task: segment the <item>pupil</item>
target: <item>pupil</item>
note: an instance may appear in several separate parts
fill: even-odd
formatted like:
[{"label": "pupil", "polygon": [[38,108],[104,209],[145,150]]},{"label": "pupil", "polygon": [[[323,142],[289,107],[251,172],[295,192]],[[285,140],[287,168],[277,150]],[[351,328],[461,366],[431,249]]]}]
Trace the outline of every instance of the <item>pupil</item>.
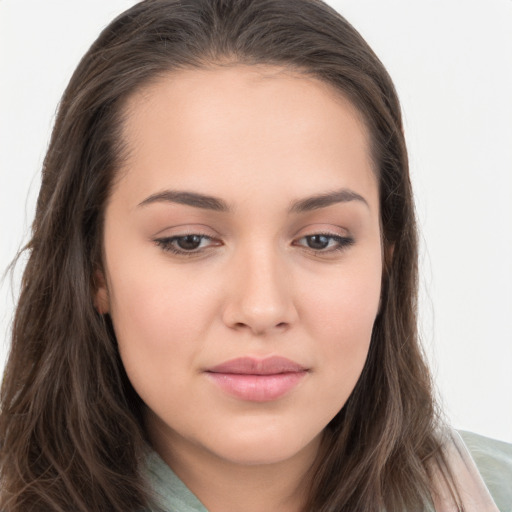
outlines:
[{"label": "pupil", "polygon": [[321,235],[314,235],[307,237],[309,247],[315,249],[323,249],[327,247],[329,243],[329,239],[327,236]]},{"label": "pupil", "polygon": [[187,236],[180,237],[178,240],[178,245],[181,249],[186,250],[193,250],[198,248],[201,242],[201,237],[197,235],[185,235]]}]

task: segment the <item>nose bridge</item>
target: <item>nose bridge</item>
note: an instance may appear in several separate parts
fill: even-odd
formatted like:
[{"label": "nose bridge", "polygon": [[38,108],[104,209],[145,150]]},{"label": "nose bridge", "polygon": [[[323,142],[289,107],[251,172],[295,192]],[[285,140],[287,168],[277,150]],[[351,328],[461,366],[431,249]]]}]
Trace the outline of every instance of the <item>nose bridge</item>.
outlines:
[{"label": "nose bridge", "polygon": [[290,324],[294,319],[294,308],[289,277],[284,260],[284,255],[280,254],[274,243],[258,241],[253,238],[238,249],[234,257],[235,270],[232,276],[233,280],[229,299],[228,312],[228,322],[231,326],[239,328],[243,327],[248,328],[255,333],[260,334],[277,327],[283,327]]}]

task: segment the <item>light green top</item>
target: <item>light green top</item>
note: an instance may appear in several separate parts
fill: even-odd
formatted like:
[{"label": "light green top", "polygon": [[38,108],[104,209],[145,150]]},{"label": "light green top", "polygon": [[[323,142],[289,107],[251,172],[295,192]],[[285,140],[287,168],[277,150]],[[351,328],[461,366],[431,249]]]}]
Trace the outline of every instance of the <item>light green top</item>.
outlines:
[{"label": "light green top", "polygon": [[[504,442],[498,441],[472,433],[471,432],[459,432],[471,454],[486,485],[500,512],[512,512],[512,445]],[[151,451],[148,456],[147,463],[147,475],[160,509],[156,508],[146,512],[208,512],[199,500],[185,485],[155,452]]]},{"label": "light green top", "polygon": [[148,454],[147,465],[147,475],[156,499],[157,504],[160,508],[148,510],[147,512],[208,512],[197,498],[176,475],[164,461],[160,457],[156,452],[152,451]]},{"label": "light green top", "polygon": [[484,437],[470,432],[460,431],[459,432],[471,455],[484,481],[500,512],[512,512],[512,445],[504,442]]}]

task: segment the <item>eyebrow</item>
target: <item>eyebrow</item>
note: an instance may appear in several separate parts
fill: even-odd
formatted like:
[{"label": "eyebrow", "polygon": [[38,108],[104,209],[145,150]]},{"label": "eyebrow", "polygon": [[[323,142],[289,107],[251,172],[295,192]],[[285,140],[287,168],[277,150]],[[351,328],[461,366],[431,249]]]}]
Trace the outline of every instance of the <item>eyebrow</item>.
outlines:
[{"label": "eyebrow", "polygon": [[330,206],[334,204],[355,201],[361,202],[369,208],[369,205],[365,198],[359,194],[347,188],[343,188],[335,191],[319,194],[293,202],[290,208],[290,213],[302,213]]},{"label": "eyebrow", "polygon": [[[151,195],[142,201],[138,206],[142,207],[150,204],[164,202],[181,204],[197,208],[221,212],[228,212],[232,211],[228,203],[221,199],[216,197],[188,191],[165,190]],[[369,207],[368,202],[359,194],[347,188],[343,188],[332,192],[323,193],[292,202],[289,208],[289,213],[297,214],[327,207],[339,203],[344,203],[353,201],[357,201],[362,203]]]},{"label": "eyebrow", "polygon": [[221,199],[193,192],[183,191],[166,190],[154,194],[145,199],[138,205],[139,207],[148,205],[153,203],[166,202],[181,204],[203,209],[211,210],[219,212],[227,212],[231,210],[227,203]]}]

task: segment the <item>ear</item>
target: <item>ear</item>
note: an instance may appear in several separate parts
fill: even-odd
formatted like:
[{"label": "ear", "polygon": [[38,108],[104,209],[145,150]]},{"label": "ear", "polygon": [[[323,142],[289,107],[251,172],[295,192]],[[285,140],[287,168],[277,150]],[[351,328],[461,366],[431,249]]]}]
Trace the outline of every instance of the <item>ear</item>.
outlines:
[{"label": "ear", "polygon": [[102,315],[109,313],[110,309],[110,304],[108,290],[105,277],[103,271],[97,269],[94,274],[94,295],[93,300],[94,306],[98,313]]},{"label": "ear", "polygon": [[393,256],[395,247],[395,243],[391,243],[386,247],[384,247],[384,269],[386,273],[388,272],[391,266],[393,260]]},{"label": "ear", "polygon": [[395,246],[394,243],[383,247],[382,275],[381,286],[381,291],[378,308],[378,313],[380,314],[382,307],[382,303],[384,291],[385,286],[389,291],[387,284],[392,263]]}]

